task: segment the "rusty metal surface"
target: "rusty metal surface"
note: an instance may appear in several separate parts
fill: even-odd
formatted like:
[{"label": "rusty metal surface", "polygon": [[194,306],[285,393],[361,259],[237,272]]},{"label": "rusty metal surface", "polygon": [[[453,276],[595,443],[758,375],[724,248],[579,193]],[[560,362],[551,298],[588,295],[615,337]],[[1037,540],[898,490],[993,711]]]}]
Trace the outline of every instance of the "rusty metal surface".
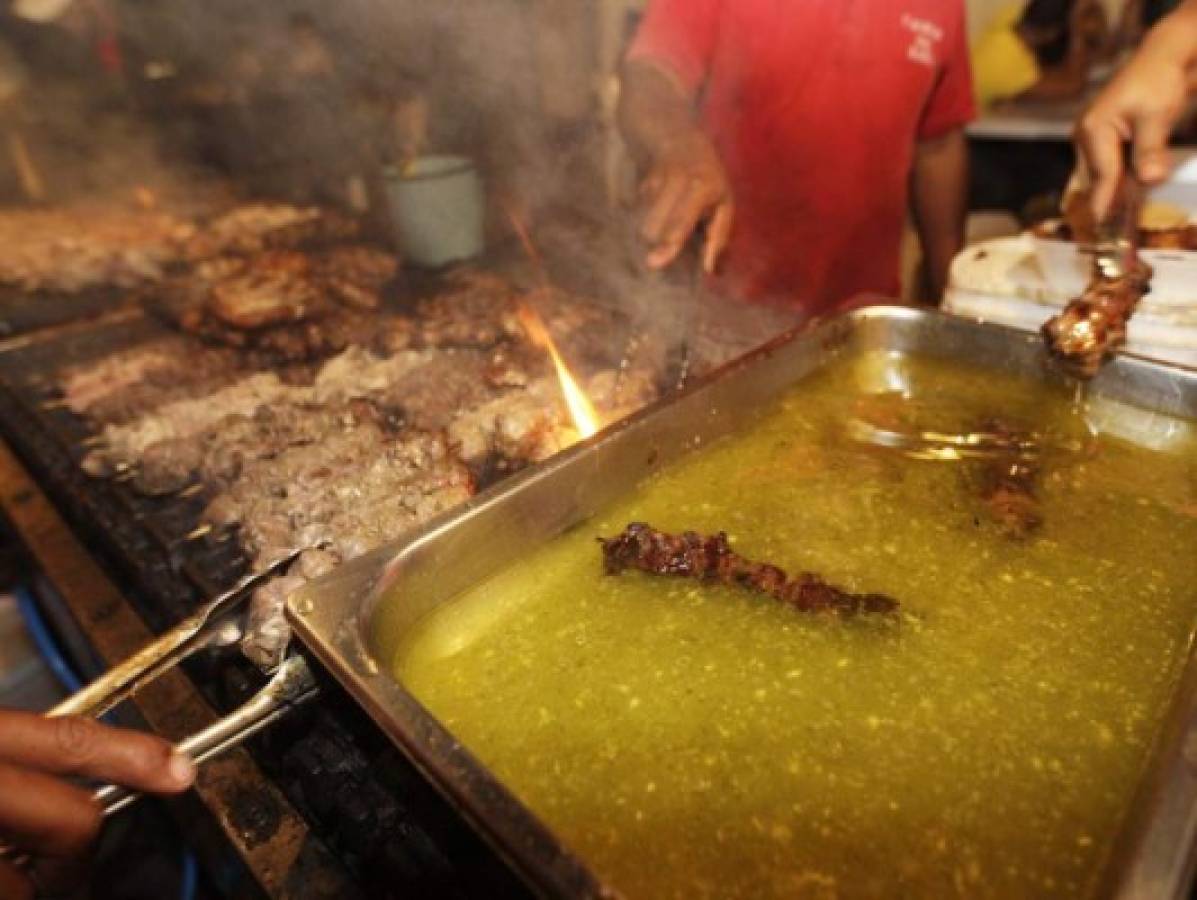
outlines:
[{"label": "rusty metal surface", "polygon": [[[355,896],[355,892],[333,858],[311,834],[303,818],[244,750],[235,750],[203,767],[195,791],[266,896],[300,899]],[[153,636],[85,546],[75,536],[6,443],[0,442],[0,506],[29,552],[71,610],[79,626],[103,660],[110,665],[124,658]],[[138,711],[153,731],[176,740],[211,723],[218,717],[183,673],[173,670],[145,689],[133,700]]]}]

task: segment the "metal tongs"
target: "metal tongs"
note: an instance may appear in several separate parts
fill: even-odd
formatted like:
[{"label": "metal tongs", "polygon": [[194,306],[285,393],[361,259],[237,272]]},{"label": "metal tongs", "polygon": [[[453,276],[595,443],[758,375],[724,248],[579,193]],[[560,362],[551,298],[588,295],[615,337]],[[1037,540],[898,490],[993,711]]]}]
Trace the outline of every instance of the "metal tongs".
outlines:
[{"label": "metal tongs", "polygon": [[1123,278],[1140,267],[1139,252],[1139,223],[1146,192],[1142,184],[1130,168],[1129,164],[1121,176],[1109,211],[1105,219],[1098,224],[1094,249],[1094,276],[1103,280],[1115,281]]},{"label": "metal tongs", "polygon": [[[288,551],[262,570],[249,574],[168,631],[47,712],[48,718],[76,715],[99,718],[152,681],[204,648],[219,645],[240,634],[239,612],[252,590],[279,572],[310,547]],[[200,764],[234,747],[278,720],[293,708],[315,697],[318,688],[305,659],[297,654],[285,659],[262,689],[235,711],[178,743],[177,749]],[[112,815],[137,801],[141,795],[119,785],[107,784],[94,790],[93,799],[100,804],[104,816]],[[23,866],[30,860],[13,846],[0,842],[0,858]]]}]

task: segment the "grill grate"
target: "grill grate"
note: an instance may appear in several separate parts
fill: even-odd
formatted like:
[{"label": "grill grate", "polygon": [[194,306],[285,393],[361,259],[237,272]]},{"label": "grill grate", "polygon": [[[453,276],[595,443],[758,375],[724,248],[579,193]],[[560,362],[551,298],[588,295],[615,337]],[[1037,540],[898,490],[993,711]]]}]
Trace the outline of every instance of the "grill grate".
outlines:
[{"label": "grill grate", "polygon": [[[91,433],[86,423],[56,402],[54,374],[66,366],[89,362],[168,333],[162,324],[133,312],[0,344],[0,430],[48,494],[154,630],[164,630],[206,599],[225,589],[246,571],[249,563],[235,540],[189,539],[206,501],[203,496],[146,498],[119,481],[92,479],[78,466]],[[323,700],[309,711],[252,741],[249,747],[262,769],[278,782],[312,828],[367,889],[367,896],[521,897],[527,894],[517,880],[347,696],[329,683]],[[230,708],[260,683],[260,674],[233,650],[188,668],[190,673],[217,708]]]}]

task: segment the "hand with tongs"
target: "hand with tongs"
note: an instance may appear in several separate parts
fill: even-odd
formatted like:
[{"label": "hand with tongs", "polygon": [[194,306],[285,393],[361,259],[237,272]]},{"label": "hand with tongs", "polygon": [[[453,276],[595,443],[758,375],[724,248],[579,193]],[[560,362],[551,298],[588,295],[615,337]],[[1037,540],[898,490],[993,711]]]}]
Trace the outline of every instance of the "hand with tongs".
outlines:
[{"label": "hand with tongs", "polygon": [[0,898],[25,898],[33,895],[35,878],[49,879],[59,863],[82,854],[96,837],[104,818],[125,808],[145,794],[170,795],[187,790],[195,780],[197,765],[231,748],[276,721],[295,706],[315,697],[316,685],[304,658],[297,655],[286,658],[261,690],[234,712],[175,745],[154,735],[108,726],[95,721],[154,679],[204,648],[225,645],[240,635],[244,602],[252,590],[294,561],[303,550],[291,551],[241,581],[117,666],[43,715],[0,710]]}]

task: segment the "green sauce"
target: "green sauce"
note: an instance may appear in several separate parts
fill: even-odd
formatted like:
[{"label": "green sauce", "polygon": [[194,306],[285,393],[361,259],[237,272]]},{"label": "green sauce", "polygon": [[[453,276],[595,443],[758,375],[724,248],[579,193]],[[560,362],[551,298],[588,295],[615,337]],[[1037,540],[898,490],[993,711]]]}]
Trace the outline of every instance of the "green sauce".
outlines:
[{"label": "green sauce", "polygon": [[[605,881],[630,897],[1035,897],[1093,895],[1187,654],[1197,601],[1197,458],[1187,424],[1148,415],[1138,424],[1167,444],[1155,451],[1107,436],[1086,440],[1069,398],[1024,382],[930,361],[866,356],[804,381],[750,432],[718,443],[652,478],[631,498],[435,612],[404,642],[393,664],[398,678]],[[1039,490],[1045,524],[1029,541],[1011,541],[988,519],[974,489],[976,464],[915,461],[850,443],[841,427],[863,389],[896,386],[913,394],[910,416],[947,431],[994,415],[1034,425],[1048,445]],[[631,520],[668,530],[727,531],[737,552],[797,573],[806,569],[850,590],[884,592],[903,602],[898,624],[810,617],[743,590],[634,573],[605,578],[595,537],[615,535]]]}]

